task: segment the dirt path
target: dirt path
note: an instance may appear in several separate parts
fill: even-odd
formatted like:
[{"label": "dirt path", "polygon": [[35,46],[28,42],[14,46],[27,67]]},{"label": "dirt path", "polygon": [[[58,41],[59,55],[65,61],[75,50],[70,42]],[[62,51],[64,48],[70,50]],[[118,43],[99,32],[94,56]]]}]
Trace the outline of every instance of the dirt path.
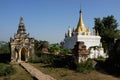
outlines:
[{"label": "dirt path", "polygon": [[57,80],[52,77],[48,75],[44,74],[40,71],[34,67],[32,66],[28,63],[20,63],[20,65],[26,69],[30,74],[39,80]]}]

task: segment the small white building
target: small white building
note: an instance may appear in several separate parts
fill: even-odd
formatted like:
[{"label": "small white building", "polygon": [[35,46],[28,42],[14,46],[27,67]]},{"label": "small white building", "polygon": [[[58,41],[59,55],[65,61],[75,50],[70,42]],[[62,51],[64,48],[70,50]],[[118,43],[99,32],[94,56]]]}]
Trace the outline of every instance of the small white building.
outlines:
[{"label": "small white building", "polygon": [[[80,9],[80,15],[77,27],[74,31],[74,28],[72,31],[70,27],[69,26],[68,31],[69,32],[65,33],[65,36],[63,48],[73,49],[75,44],[77,43],[75,42],[83,41],[85,44],[87,49],[88,49],[93,46],[100,46],[101,42],[100,41],[101,37],[97,34],[99,33],[94,33],[96,32],[95,29],[92,35],[91,34],[90,29],[85,27],[82,17],[82,12]],[[96,51],[96,55],[94,55],[97,59],[97,55],[99,55],[103,54],[104,50],[102,48],[101,50],[97,52],[97,49]],[[94,54],[89,54],[91,55],[88,57],[93,58],[93,56],[92,55]],[[92,49],[90,53],[94,53],[92,51]],[[94,51],[95,53],[95,50]]]},{"label": "small white building", "polygon": [[101,47],[99,48],[95,48],[97,49],[91,48],[90,51],[90,55],[89,53],[88,58],[93,59],[102,57],[103,58],[107,58],[107,56],[104,52],[103,48]]}]

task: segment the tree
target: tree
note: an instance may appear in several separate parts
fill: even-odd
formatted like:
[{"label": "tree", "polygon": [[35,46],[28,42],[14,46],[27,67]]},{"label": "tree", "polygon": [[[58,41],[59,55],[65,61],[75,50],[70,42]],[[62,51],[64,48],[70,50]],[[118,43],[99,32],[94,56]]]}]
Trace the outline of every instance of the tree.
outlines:
[{"label": "tree", "polygon": [[104,50],[110,51],[114,43],[114,40],[120,38],[120,34],[119,36],[120,31],[117,29],[118,25],[117,21],[112,14],[111,16],[103,17],[103,19],[97,18],[94,19],[95,25],[94,24],[95,33],[97,33],[98,32],[101,37],[101,41],[103,45],[103,47],[106,49]]},{"label": "tree", "polygon": [[9,43],[1,41],[0,44],[0,53],[10,53],[10,48]]},{"label": "tree", "polygon": [[71,54],[72,53],[71,49],[61,49],[61,52],[59,52],[63,55]]},{"label": "tree", "polygon": [[35,41],[35,52],[37,55],[40,54],[42,48],[44,47],[45,48],[49,47],[49,42],[48,41],[36,40]]},{"label": "tree", "polygon": [[59,44],[57,43],[53,44],[51,44],[49,48],[49,52],[53,54],[57,54],[60,53],[61,49]]}]

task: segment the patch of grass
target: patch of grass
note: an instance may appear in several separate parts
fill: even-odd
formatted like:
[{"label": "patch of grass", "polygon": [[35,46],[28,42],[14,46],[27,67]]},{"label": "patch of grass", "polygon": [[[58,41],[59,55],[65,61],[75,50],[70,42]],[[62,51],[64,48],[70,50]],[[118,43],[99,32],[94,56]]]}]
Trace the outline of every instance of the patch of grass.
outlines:
[{"label": "patch of grass", "polygon": [[5,76],[1,76],[0,79],[1,80],[33,80],[33,77],[27,72],[18,64],[11,64],[16,71],[15,74]]},{"label": "patch of grass", "polygon": [[10,75],[15,73],[15,70],[12,65],[8,64],[0,63],[0,76],[5,76]]},{"label": "patch of grass", "polygon": [[83,63],[77,63],[76,66],[77,66],[76,69],[78,72],[84,73],[88,73],[94,70],[94,65],[93,60],[89,59],[85,62]]},{"label": "patch of grass", "polygon": [[36,64],[35,62],[35,64],[31,63],[29,63],[44,73],[49,75],[53,77],[57,80],[119,80],[120,78],[118,78],[105,74],[101,74],[103,73],[98,72],[95,70],[91,72],[86,74],[77,72],[76,71],[65,68],[57,68],[48,66],[47,64],[39,63]]}]

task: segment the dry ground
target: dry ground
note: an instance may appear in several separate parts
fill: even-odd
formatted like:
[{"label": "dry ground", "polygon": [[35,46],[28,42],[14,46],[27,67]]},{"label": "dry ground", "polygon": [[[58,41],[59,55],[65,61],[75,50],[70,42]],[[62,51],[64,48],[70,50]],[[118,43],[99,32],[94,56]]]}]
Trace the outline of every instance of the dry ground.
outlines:
[{"label": "dry ground", "polygon": [[[49,75],[53,77],[57,80],[120,80],[120,78],[115,77],[107,74],[101,73],[95,70],[87,74],[79,73],[75,71],[63,68],[56,68],[46,67],[46,65],[44,64],[39,63],[37,64],[30,64],[32,65],[40,70],[44,73]],[[8,76],[0,77],[0,80],[33,80],[33,77],[27,72],[19,65],[17,64],[13,64],[14,67],[17,71],[17,73],[13,75]]]},{"label": "dry ground", "polygon": [[63,68],[58,68],[44,67],[47,65],[39,63],[37,64],[30,64],[32,65],[43,72],[44,73],[49,75],[53,77],[58,80],[120,80],[120,78],[119,78],[109,75],[102,73],[99,72],[95,70],[91,72],[86,74],[82,73],[79,73],[75,71]]}]

